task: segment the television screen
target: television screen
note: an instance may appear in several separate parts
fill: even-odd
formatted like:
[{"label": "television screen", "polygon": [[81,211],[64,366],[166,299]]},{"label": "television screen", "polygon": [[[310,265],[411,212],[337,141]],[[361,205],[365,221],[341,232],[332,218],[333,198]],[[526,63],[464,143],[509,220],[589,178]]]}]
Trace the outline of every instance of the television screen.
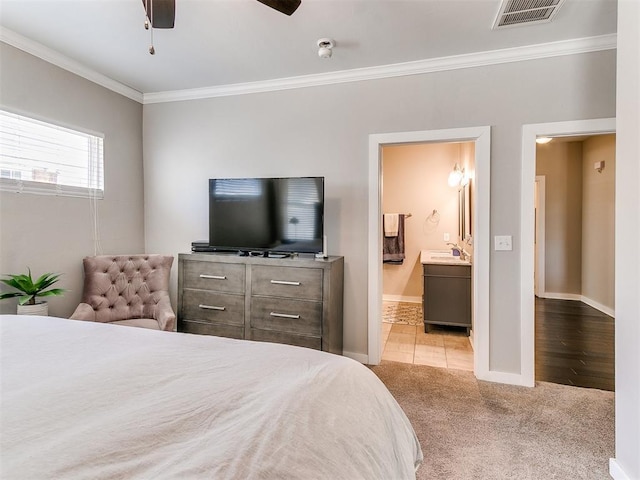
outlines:
[{"label": "television screen", "polygon": [[323,251],[324,177],[293,177],[291,178],[233,178],[209,180],[209,246],[216,250],[234,250],[244,252],[318,253]]}]

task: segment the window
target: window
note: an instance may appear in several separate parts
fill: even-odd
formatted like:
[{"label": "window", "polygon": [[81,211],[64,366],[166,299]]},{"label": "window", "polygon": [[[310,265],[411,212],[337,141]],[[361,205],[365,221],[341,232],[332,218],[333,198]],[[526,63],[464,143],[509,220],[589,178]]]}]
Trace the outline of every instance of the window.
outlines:
[{"label": "window", "polygon": [[0,110],[0,190],[6,191],[58,195],[103,198],[104,189],[103,162],[103,137],[74,130]]}]

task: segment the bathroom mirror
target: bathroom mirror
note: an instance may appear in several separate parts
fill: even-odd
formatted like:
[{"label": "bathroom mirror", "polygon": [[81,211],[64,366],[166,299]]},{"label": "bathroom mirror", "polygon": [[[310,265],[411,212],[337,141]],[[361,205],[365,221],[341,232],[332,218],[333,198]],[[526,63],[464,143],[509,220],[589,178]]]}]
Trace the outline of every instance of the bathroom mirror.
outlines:
[{"label": "bathroom mirror", "polygon": [[458,236],[460,241],[463,241],[465,233],[464,232],[464,188],[462,187],[458,189],[458,205],[459,209],[458,214]]},{"label": "bathroom mirror", "polygon": [[464,241],[470,241],[472,234],[472,219],[471,202],[471,198],[470,181],[464,188],[464,203],[465,207],[464,216],[464,228],[465,234]]},{"label": "bathroom mirror", "polygon": [[459,234],[459,238],[461,242],[467,241],[471,236],[471,217],[470,194],[470,186],[468,182],[467,185],[462,186],[458,191],[459,211],[458,228]]}]

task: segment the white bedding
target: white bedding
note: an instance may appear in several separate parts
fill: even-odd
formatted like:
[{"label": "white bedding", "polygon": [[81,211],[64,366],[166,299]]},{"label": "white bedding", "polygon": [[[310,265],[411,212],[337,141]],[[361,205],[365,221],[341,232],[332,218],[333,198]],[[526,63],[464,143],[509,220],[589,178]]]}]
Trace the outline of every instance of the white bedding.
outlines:
[{"label": "white bedding", "polygon": [[422,460],[422,451],[409,421],[387,389],[369,369],[351,359],[303,348],[45,317],[0,316],[1,332],[0,478],[5,479],[253,479],[396,479],[415,478],[415,470]]}]

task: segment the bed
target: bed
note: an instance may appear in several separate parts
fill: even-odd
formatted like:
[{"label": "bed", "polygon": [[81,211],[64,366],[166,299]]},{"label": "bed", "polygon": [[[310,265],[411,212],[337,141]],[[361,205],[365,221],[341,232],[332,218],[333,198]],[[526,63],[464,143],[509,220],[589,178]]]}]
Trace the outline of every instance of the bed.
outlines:
[{"label": "bed", "polygon": [[153,330],[49,317],[1,315],[0,477],[4,479],[264,479],[412,479],[423,458],[421,448],[407,417],[381,381],[366,367],[348,358],[300,347]]}]

